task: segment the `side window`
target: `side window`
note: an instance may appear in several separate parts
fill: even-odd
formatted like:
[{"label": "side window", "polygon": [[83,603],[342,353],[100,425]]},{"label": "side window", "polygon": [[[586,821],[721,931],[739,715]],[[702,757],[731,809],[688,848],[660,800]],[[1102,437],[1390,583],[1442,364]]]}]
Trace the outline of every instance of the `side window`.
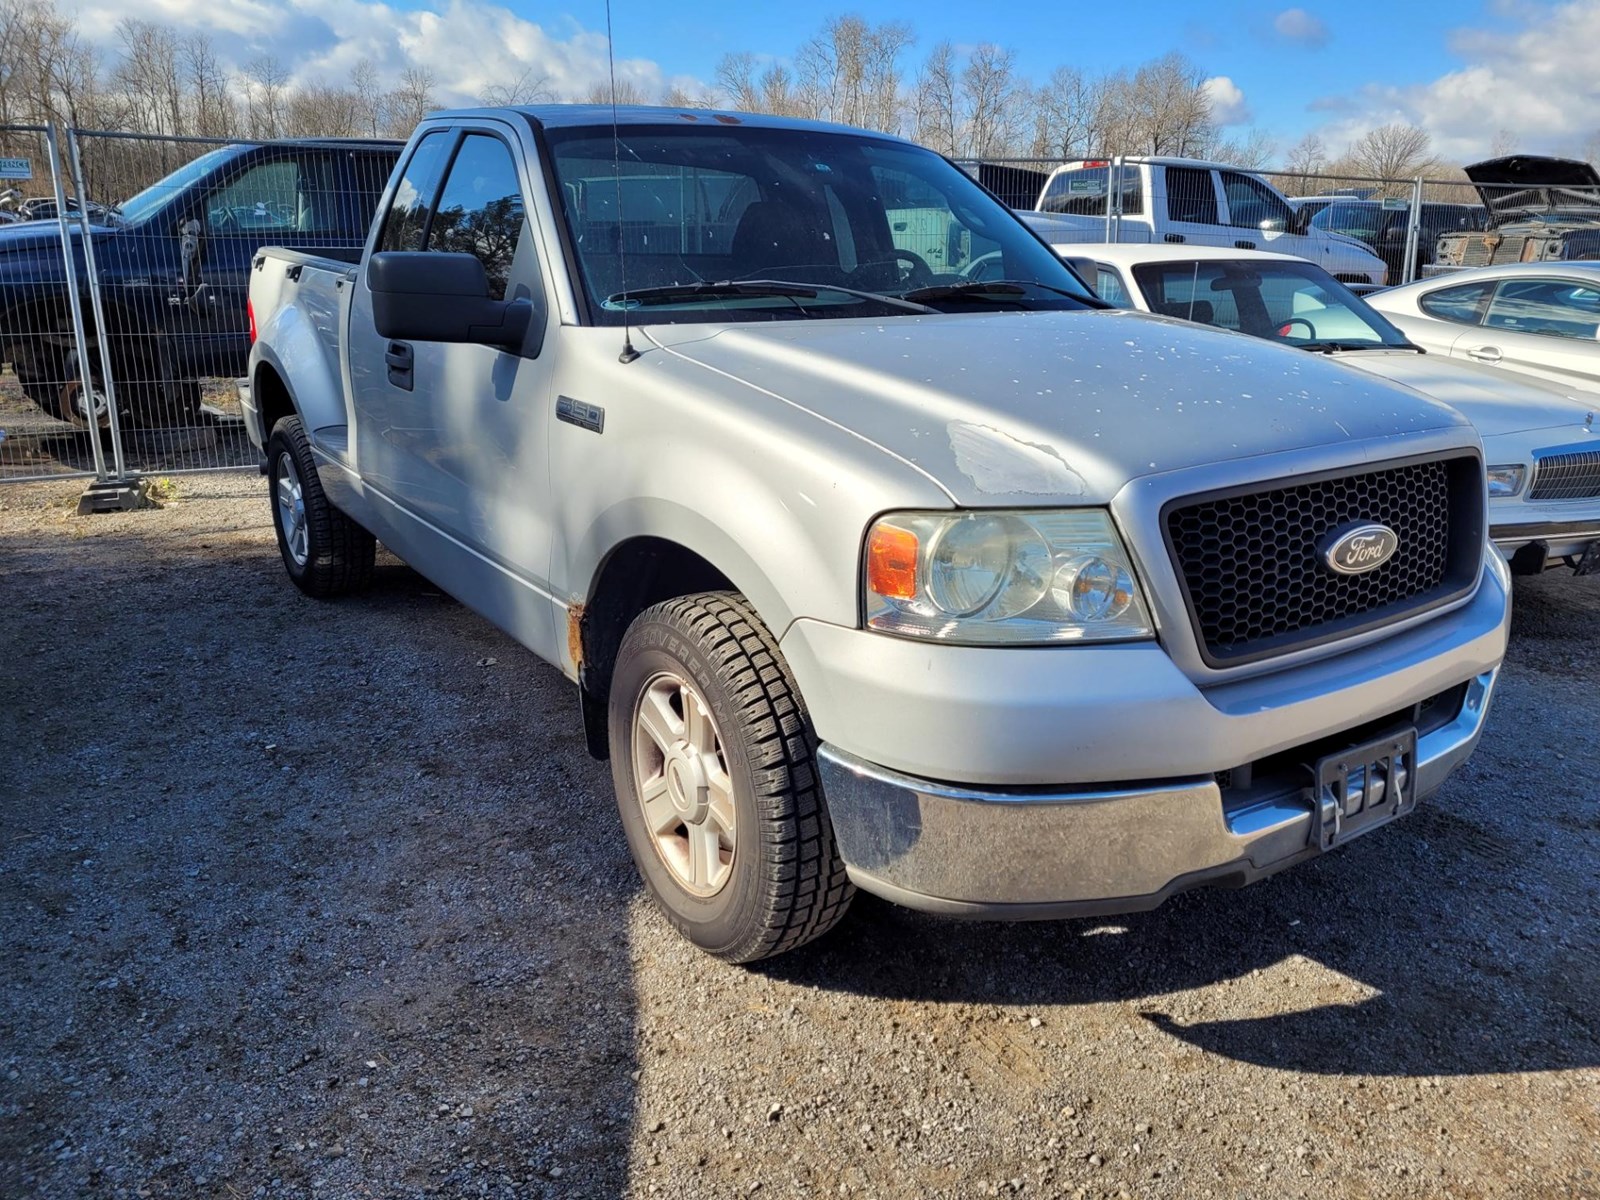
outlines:
[{"label": "side window", "polygon": [[304,160],[286,159],[258,163],[210,194],[206,202],[206,222],[209,232],[220,235],[244,235],[276,232],[325,233],[337,229],[331,161],[323,155]]},{"label": "side window", "polygon": [[1218,206],[1211,173],[1208,169],[1185,167],[1168,167],[1165,172],[1169,220],[1215,225],[1219,223]]},{"label": "side window", "polygon": [[1098,264],[1095,275],[1095,289],[1100,298],[1119,307],[1132,307],[1128,292],[1117,270],[1104,264]]},{"label": "side window", "polygon": [[1261,181],[1234,171],[1222,171],[1220,177],[1229,210],[1229,222],[1230,226],[1257,229],[1265,221],[1274,219],[1283,221],[1287,227],[1291,215],[1285,202]]},{"label": "side window", "polygon": [[438,130],[425,135],[416,147],[399,182],[377,246],[377,251],[418,251],[422,249],[424,233],[442,175],[452,136],[448,131]]},{"label": "side window", "polygon": [[1515,332],[1541,334],[1559,337],[1594,340],[1600,327],[1600,293],[1562,281],[1533,279],[1502,282],[1490,305],[1484,323],[1486,327]]},{"label": "side window", "polygon": [[473,133],[464,138],[448,173],[428,234],[426,250],[440,252],[467,252],[483,262],[489,281],[491,299],[500,300],[505,298],[517,249],[526,224],[524,202],[516,166],[505,143],[490,135]]},{"label": "side window", "polygon": [[1444,288],[1428,292],[1419,298],[1419,306],[1423,312],[1442,320],[1468,325],[1477,325],[1482,321],[1484,305],[1494,286],[1492,282],[1487,281]]}]

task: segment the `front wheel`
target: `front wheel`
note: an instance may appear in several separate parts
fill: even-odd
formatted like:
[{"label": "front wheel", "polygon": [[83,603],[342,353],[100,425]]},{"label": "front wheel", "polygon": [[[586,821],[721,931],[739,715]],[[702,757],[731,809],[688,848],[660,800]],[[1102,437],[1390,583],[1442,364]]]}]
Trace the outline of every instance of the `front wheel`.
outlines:
[{"label": "front wheel", "polygon": [[274,524],[282,560],[292,581],[306,594],[318,598],[330,598],[362,590],[369,585],[374,571],[376,544],[374,536],[330,503],[323,490],[303,427],[298,417],[287,417],[276,422],[267,446],[268,474]]},{"label": "front wheel", "polygon": [[697,946],[729,962],[751,962],[796,948],[828,931],[844,914],[854,893],[836,849],[815,766],[815,738],[801,698],[774,639],[741,595],[708,593],[673,599],[646,610],[629,627],[620,649],[610,691],[609,732],[615,790],[630,850],[649,890],[668,920]]}]

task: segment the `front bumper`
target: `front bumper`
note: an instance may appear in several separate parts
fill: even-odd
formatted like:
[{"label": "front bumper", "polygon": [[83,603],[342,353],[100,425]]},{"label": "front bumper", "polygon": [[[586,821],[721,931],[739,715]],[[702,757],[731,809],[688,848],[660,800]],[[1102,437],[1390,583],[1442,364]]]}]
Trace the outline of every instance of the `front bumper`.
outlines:
[{"label": "front bumper", "polygon": [[[1600,513],[1593,512],[1585,517],[1554,521],[1543,519],[1491,524],[1490,539],[1512,563],[1514,572],[1520,574],[1535,574],[1550,565],[1559,565],[1568,558],[1582,559],[1592,546],[1600,545]],[[1597,506],[1592,500],[1587,506],[1594,510]],[[1491,512],[1491,517],[1501,515]],[[1545,514],[1534,513],[1542,518]]]},{"label": "front bumper", "polygon": [[[984,788],[936,783],[872,765],[826,743],[818,750],[822,780],[841,857],[855,885],[902,905],[947,914],[1012,920],[1094,915],[1152,909],[1174,893],[1205,884],[1243,885],[1320,853],[1310,788],[1292,788],[1264,799],[1256,792],[1230,803],[1213,777],[1200,777],[1101,789]],[[1456,714],[1418,737],[1415,798],[1432,794],[1477,745],[1498,671],[1490,669],[1467,682]]]}]

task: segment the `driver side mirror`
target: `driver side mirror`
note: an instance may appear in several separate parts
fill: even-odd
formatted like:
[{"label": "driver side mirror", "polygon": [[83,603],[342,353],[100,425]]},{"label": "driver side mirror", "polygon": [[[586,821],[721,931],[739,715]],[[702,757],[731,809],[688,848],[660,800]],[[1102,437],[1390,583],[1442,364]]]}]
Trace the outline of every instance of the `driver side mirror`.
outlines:
[{"label": "driver side mirror", "polygon": [[469,253],[391,251],[373,254],[368,265],[368,285],[371,293],[375,328],[383,339],[488,345],[535,358],[542,346],[544,322],[527,298],[499,301],[490,298],[488,276],[481,260]]}]

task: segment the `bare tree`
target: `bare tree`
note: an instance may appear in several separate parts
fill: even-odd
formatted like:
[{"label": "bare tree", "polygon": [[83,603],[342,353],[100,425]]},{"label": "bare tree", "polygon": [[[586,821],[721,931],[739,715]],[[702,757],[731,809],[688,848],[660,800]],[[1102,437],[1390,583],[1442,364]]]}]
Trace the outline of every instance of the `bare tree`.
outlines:
[{"label": "bare tree", "polygon": [[897,21],[875,26],[858,16],[848,15],[827,20],[821,31],[803,45],[796,58],[798,109],[806,115],[862,127],[896,131],[901,126],[900,58],[915,39],[910,26]]},{"label": "bare tree", "polygon": [[245,97],[248,134],[253,138],[276,138],[282,136],[285,123],[285,89],[288,79],[287,73],[277,59],[271,56],[261,56],[246,66]]},{"label": "bare tree", "polygon": [[1437,175],[1442,169],[1442,162],[1432,153],[1431,139],[1426,131],[1417,126],[1395,123],[1372,130],[1352,145],[1338,166],[1348,169],[1346,173],[1389,179],[1400,179],[1423,175]]},{"label": "bare tree", "polygon": [[535,104],[553,102],[558,98],[548,73],[540,73],[530,66],[511,84],[491,84],[480,93],[479,100],[483,105],[500,106]]},{"label": "bare tree", "polygon": [[1103,82],[1087,78],[1078,68],[1060,66],[1054,70],[1044,85],[1034,90],[1031,97],[1034,123],[1030,152],[1033,156],[1067,159],[1086,157],[1100,150],[1098,134]]},{"label": "bare tree", "polygon": [[941,41],[932,48],[916,79],[912,116],[914,138],[924,145],[941,153],[953,156],[959,153],[959,73],[954,46],[950,41]]},{"label": "bare tree", "polygon": [[210,37],[197,31],[183,41],[181,50],[190,107],[190,129],[196,135],[210,137],[232,136],[236,129],[238,114],[224,74],[216,57]]},{"label": "bare tree", "polygon": [[383,98],[384,131],[391,137],[408,137],[420,121],[438,105],[434,93],[435,80],[431,71],[424,67],[408,66],[402,74],[401,83]]},{"label": "bare tree", "polygon": [[351,75],[351,84],[360,104],[363,135],[374,137],[378,136],[383,116],[383,93],[375,64],[369,58],[363,58],[355,65]]},{"label": "bare tree", "polygon": [[756,76],[756,59],[752,53],[744,52],[736,54],[726,54],[719,61],[715,69],[715,81],[721,93],[721,101],[726,107],[739,111],[755,112],[760,110],[761,100],[760,88]]},{"label": "bare tree", "polygon": [[980,158],[1003,156],[1015,152],[1019,140],[1020,108],[1018,101],[1027,96],[1014,72],[1014,52],[991,43],[984,43],[974,48],[960,74],[960,88],[964,119],[964,154]]},{"label": "bare tree", "polygon": [[616,82],[614,90],[609,82],[603,82],[593,85],[582,98],[584,103],[603,105],[615,104],[619,106],[649,104],[648,97],[641,87],[632,80],[621,79]]}]

